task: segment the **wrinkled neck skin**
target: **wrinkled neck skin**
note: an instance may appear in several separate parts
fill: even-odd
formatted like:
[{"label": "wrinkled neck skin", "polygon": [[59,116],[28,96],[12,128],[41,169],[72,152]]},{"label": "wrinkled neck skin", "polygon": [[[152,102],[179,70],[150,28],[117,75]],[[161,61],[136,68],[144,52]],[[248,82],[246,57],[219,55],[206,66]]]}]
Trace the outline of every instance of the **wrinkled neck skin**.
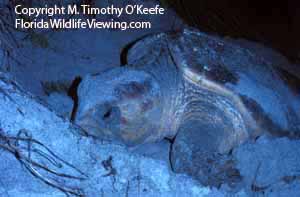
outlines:
[{"label": "wrinkled neck skin", "polygon": [[[225,150],[230,147],[232,147],[246,140],[250,136],[255,136],[260,129],[253,119],[251,115],[237,96],[232,92],[221,85],[213,82],[204,78],[200,79],[198,73],[185,73],[190,71],[189,67],[186,65],[185,58],[181,57],[180,51],[177,51],[172,42],[172,39],[168,39],[167,45],[168,56],[172,63],[167,65],[170,70],[176,70],[173,76],[176,75],[176,82],[171,81],[171,85],[174,84],[176,90],[170,91],[170,95],[169,97],[172,102],[169,113],[171,119],[176,120],[175,123],[167,125],[175,132],[178,130],[180,124],[184,124],[188,120],[194,119],[213,124],[219,124],[221,129],[227,132],[219,134],[221,135],[225,135],[227,140],[224,141],[225,144],[219,146],[221,150]],[[175,67],[177,69],[171,69],[171,66]]]},{"label": "wrinkled neck skin", "polygon": [[[198,82],[185,78],[187,74],[184,74],[184,66],[186,58],[181,57],[180,51],[177,51],[174,44],[174,40],[164,33],[138,42],[128,55],[128,65],[144,71],[152,75],[155,80],[160,84],[161,95],[161,105],[163,109],[159,132],[161,137],[173,137],[175,136],[180,124],[181,124],[192,115],[197,119],[199,119],[199,110],[196,114],[192,111],[199,109],[205,110],[200,107],[211,104],[215,106],[218,110],[231,111],[232,113],[227,115],[232,118],[231,121],[236,121],[236,130],[239,130],[242,134],[246,130],[238,128],[244,126],[243,119],[248,119],[241,115],[243,110],[238,100],[232,96],[230,92],[222,89],[222,87],[216,87],[205,84],[197,84]],[[206,115],[202,111],[201,116]],[[191,113],[187,110],[192,110]]]},{"label": "wrinkled neck skin", "polygon": [[[190,120],[197,120],[204,127],[203,130],[206,130],[205,126],[211,126],[216,129],[214,130],[215,134],[215,142],[218,144],[216,148],[219,153],[225,153],[229,151],[233,148],[247,140],[255,125],[246,110],[245,113],[237,100],[218,89],[211,90],[212,87],[208,87],[208,83],[211,81],[205,82],[200,86],[189,79],[186,79],[184,83],[184,102],[185,104],[183,113],[181,115],[181,120],[182,124],[189,123]],[[199,136],[202,132],[203,129],[199,128]]]},{"label": "wrinkled neck skin", "polygon": [[179,71],[172,61],[169,55],[164,57],[165,58],[160,58],[159,62],[157,62],[157,69],[151,70],[151,73],[161,86],[161,91],[162,99],[161,101],[163,109],[162,112],[161,125],[160,132],[163,136],[166,132],[168,135],[163,137],[167,137],[171,138],[175,136],[180,123],[180,119],[182,114],[184,105],[183,104],[183,81]]},{"label": "wrinkled neck skin", "polygon": [[158,39],[158,42],[151,41],[151,44],[157,44],[153,49],[153,54],[149,54],[148,59],[140,59],[132,64],[137,70],[142,70],[152,75],[155,80],[160,84],[161,96],[161,105],[163,109],[160,123],[160,127],[159,131],[160,139],[164,137],[174,137],[176,133],[178,127],[179,121],[181,114],[182,98],[183,90],[182,92],[183,84],[182,77],[180,76],[180,72],[174,62],[168,50],[167,44]]},{"label": "wrinkled neck skin", "polygon": [[172,138],[176,135],[180,125],[192,119],[202,120],[206,123],[208,122],[213,123],[219,121],[222,128],[229,133],[220,133],[226,136],[225,144],[220,144],[219,150],[227,151],[231,148],[242,142],[248,138],[248,126],[246,122],[249,119],[248,114],[244,113],[237,100],[232,97],[222,90],[214,89],[206,84],[199,84],[190,79],[185,76],[182,71],[174,61],[172,56],[169,52],[165,52],[158,58],[150,64],[143,67],[147,72],[151,74],[156,81],[160,84],[162,113],[159,132],[160,134],[160,139],[164,137]]},{"label": "wrinkled neck skin", "polygon": [[[160,68],[155,75],[160,84],[161,84],[163,108],[162,115],[160,133],[168,133],[166,137],[171,138],[175,136],[177,132],[180,122],[181,117],[183,113],[184,107],[184,84],[183,79],[180,72],[177,67],[172,60],[170,56],[167,56],[165,60],[167,64],[160,64]],[[163,75],[160,73],[166,73]]]}]

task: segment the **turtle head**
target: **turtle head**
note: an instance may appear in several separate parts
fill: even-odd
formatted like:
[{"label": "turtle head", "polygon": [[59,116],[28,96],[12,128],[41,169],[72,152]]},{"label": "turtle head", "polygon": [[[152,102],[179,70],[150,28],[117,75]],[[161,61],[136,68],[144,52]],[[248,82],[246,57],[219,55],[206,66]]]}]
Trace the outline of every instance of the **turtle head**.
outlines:
[{"label": "turtle head", "polygon": [[161,113],[162,110],[161,101],[160,87],[156,80],[149,74],[143,71],[135,70],[128,68],[116,68],[95,76],[88,76],[82,81],[78,89],[78,107],[75,122],[83,128],[89,134],[99,138],[119,140],[128,145],[136,145],[145,142],[157,140],[160,125]]}]

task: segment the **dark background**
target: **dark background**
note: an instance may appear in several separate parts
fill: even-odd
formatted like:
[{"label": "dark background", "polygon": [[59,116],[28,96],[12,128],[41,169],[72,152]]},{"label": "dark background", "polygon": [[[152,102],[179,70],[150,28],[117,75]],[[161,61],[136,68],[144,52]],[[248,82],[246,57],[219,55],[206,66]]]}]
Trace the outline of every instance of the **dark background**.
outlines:
[{"label": "dark background", "polygon": [[190,25],[197,27],[201,30],[208,32],[215,32],[222,35],[228,35],[232,37],[240,37],[255,41],[263,42],[265,45],[270,46],[280,51],[291,60],[299,62],[300,58],[300,40],[299,42],[300,28],[299,24],[300,16],[300,1],[295,0],[279,1],[251,0],[252,1],[244,0],[169,0],[168,4],[176,9],[180,16]]}]

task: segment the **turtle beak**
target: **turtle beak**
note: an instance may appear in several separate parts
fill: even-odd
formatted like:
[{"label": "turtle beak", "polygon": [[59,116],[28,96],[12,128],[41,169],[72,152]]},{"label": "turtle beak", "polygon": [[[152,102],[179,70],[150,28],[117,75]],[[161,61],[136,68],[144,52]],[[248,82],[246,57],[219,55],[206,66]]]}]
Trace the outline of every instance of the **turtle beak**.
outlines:
[{"label": "turtle beak", "polygon": [[77,115],[74,120],[74,123],[79,126],[82,126],[84,124],[85,116],[81,116],[83,115],[79,116]]},{"label": "turtle beak", "polygon": [[75,122],[75,124],[79,126],[82,129],[90,136],[90,135],[96,137],[98,132],[102,132],[100,131],[99,130],[101,129],[99,125],[97,125],[96,121],[92,120],[94,119],[89,119],[83,116],[79,117],[76,117]]}]

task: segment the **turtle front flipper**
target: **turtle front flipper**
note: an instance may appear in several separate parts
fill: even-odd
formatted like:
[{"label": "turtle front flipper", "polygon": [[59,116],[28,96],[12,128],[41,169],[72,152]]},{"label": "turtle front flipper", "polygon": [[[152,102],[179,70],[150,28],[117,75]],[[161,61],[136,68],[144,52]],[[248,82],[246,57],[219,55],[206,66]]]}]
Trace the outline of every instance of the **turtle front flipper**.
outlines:
[{"label": "turtle front flipper", "polygon": [[240,182],[239,172],[235,168],[234,162],[231,157],[231,150],[238,146],[248,138],[246,134],[241,130],[236,129],[237,122],[233,121],[232,117],[228,116],[226,111],[212,104],[206,103],[189,103],[189,109],[196,109],[192,105],[197,106],[197,111],[190,111],[185,113],[182,122],[179,126],[177,135],[172,146],[171,155],[171,162],[173,170],[177,173],[185,173],[200,181],[204,185],[219,187],[224,183],[231,185]]}]

